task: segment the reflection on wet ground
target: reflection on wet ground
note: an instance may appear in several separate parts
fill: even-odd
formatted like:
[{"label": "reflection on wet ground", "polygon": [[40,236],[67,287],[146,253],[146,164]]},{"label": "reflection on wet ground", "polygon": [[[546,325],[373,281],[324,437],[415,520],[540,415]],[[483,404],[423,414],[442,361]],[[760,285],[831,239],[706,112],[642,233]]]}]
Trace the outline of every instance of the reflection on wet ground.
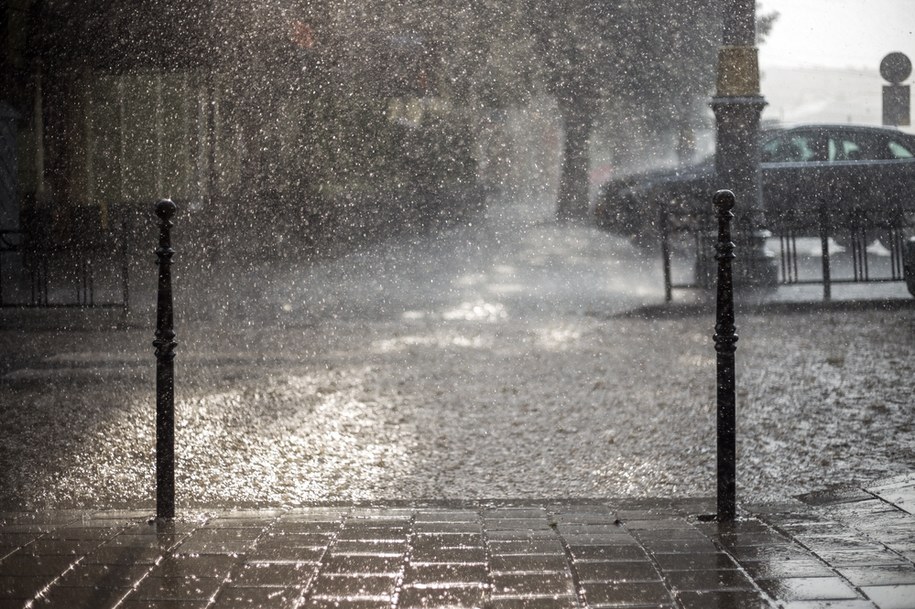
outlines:
[{"label": "reflection on wet ground", "polygon": [[[827,608],[911,609],[915,595],[915,515],[903,508],[915,495],[915,476],[904,476],[865,489],[851,488],[810,494],[801,501],[749,507],[735,523],[714,523],[699,517],[713,509],[713,500],[596,500],[508,502],[429,502],[422,504],[332,505],[250,511],[187,512],[172,523],[148,522],[144,511],[106,512],[0,513],[0,602],[5,607],[93,608],[134,607],[181,608],[294,607],[417,609],[428,607],[507,608],[653,607],[662,609]],[[897,496],[899,505],[883,500],[881,496]]]}]

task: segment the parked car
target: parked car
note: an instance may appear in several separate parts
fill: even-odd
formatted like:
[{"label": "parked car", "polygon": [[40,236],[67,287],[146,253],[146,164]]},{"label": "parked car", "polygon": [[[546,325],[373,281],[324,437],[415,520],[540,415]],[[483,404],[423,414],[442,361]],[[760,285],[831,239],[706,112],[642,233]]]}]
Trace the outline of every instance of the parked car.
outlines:
[{"label": "parked car", "polygon": [[[771,128],[762,130],[760,140],[763,213],[768,229],[785,223],[810,228],[818,226],[821,203],[826,202],[833,227],[838,228],[857,221],[864,221],[875,227],[874,236],[879,237],[883,226],[899,226],[901,215],[915,211],[915,136],[894,129],[846,125],[806,125],[789,128]],[[666,205],[672,212],[697,217],[710,211],[712,194],[718,189],[727,186],[716,179],[714,156],[694,165],[631,175],[607,182],[600,191],[594,210],[598,226],[636,238],[657,240],[652,225],[657,221],[659,206]]]}]

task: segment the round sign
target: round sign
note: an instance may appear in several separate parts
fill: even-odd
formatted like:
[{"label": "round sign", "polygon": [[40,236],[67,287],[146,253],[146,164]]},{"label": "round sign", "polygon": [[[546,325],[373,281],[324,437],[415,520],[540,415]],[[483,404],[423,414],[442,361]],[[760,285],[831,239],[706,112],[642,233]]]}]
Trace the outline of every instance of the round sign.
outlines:
[{"label": "round sign", "polygon": [[912,66],[911,62],[907,56],[900,52],[894,52],[885,56],[882,60],[880,66],[880,73],[882,77],[891,83],[895,84],[899,84],[911,75],[912,70]]}]

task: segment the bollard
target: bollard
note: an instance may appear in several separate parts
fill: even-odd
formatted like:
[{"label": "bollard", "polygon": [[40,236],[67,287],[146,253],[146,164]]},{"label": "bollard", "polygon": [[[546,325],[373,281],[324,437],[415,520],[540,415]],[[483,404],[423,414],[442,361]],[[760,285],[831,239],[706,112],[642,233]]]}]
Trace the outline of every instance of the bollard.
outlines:
[{"label": "bollard", "polygon": [[671,261],[670,233],[668,213],[666,207],[662,205],[659,208],[659,229],[661,236],[661,242],[665,296],[665,302],[670,303],[672,300],[672,284]]},{"label": "bollard", "polygon": [[828,303],[831,299],[831,262],[829,248],[829,230],[831,221],[829,207],[826,200],[821,200],[819,207],[819,219],[821,250],[822,275],[823,279],[823,300]]},{"label": "bollard", "polygon": [[718,262],[716,320],[714,340],[716,353],[717,377],[717,521],[722,522],[732,522],[736,515],[736,436],[735,355],[737,339],[734,312],[732,262],[735,257],[730,225],[733,215],[732,210],[736,202],[732,191],[720,190],[713,196],[718,219],[718,238],[716,258]]},{"label": "bollard", "polygon": [[160,220],[160,230],[159,245],[156,251],[159,269],[158,277],[157,316],[154,345],[157,362],[156,367],[156,517],[162,519],[173,519],[175,514],[174,478],[174,350],[177,345],[174,339],[171,273],[171,260],[174,254],[171,244],[170,230],[172,226],[171,219],[178,208],[171,200],[160,200],[155,207],[155,212]]}]

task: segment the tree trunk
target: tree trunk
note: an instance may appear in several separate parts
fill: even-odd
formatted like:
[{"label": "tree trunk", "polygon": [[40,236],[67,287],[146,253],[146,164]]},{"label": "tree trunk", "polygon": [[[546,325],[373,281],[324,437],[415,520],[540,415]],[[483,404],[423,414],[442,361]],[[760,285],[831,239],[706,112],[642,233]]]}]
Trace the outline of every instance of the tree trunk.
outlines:
[{"label": "tree trunk", "polygon": [[560,110],[565,132],[564,143],[564,151],[561,170],[557,212],[557,218],[559,222],[582,221],[587,220],[589,208],[589,165],[588,142],[592,122],[590,114],[581,104],[574,103],[562,104]]}]

